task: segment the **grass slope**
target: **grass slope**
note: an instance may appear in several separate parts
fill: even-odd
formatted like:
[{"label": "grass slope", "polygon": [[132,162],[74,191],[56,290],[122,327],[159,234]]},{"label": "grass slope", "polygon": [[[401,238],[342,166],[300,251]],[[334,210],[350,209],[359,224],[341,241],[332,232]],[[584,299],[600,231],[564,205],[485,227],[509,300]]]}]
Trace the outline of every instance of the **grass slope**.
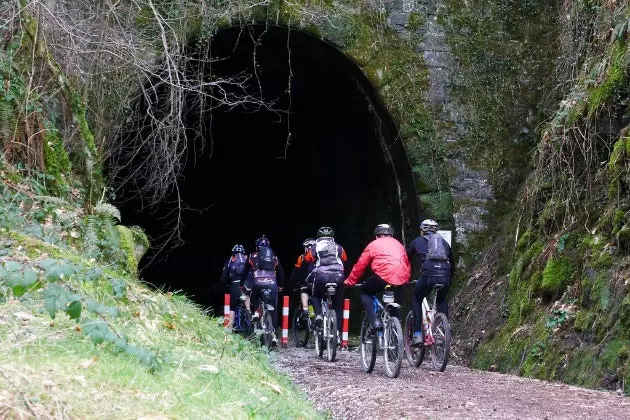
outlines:
[{"label": "grass slope", "polygon": [[[216,318],[211,318],[183,295],[154,292],[115,264],[114,252],[104,252],[116,242],[102,233],[116,231],[105,228],[93,234],[80,221],[81,217],[65,224],[60,223],[57,216],[76,211],[70,203],[41,198],[29,179],[9,179],[0,172],[1,208],[0,225],[0,418],[136,418],[151,419],[174,418],[315,418],[319,416],[303,394],[296,390],[289,380],[270,367],[268,354],[257,346],[225,332]],[[49,290],[67,290],[70,297],[51,301]],[[88,258],[81,251],[89,248],[101,251]],[[91,236],[102,238],[96,245],[85,243]],[[57,305],[54,318],[50,316],[51,305]],[[45,262],[57,260],[56,270]],[[74,270],[64,271],[65,264],[71,264]],[[55,202],[47,211],[44,202]]]}]

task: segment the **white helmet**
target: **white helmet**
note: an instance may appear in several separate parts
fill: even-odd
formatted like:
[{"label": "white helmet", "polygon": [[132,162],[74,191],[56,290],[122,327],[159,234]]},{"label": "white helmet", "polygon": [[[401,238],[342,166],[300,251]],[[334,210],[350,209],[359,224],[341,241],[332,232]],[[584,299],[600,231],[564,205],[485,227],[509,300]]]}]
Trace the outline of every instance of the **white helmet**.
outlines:
[{"label": "white helmet", "polygon": [[431,219],[426,219],[420,223],[420,230],[425,233],[428,232],[433,232],[433,233],[437,232],[437,231],[439,227],[438,223],[435,220]]}]

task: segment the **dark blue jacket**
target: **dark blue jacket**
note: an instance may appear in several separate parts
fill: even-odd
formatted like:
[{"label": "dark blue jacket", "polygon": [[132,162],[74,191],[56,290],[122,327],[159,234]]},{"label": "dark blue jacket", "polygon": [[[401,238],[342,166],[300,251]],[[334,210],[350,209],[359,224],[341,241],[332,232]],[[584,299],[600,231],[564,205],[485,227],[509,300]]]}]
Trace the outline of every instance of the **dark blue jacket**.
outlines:
[{"label": "dark blue jacket", "polygon": [[428,236],[420,236],[413,240],[406,248],[406,249],[410,262],[415,255],[423,275],[439,277],[445,276],[452,279],[454,263],[452,251],[448,243],[444,243],[448,248],[448,261],[435,261],[427,260],[426,256],[428,245]]}]

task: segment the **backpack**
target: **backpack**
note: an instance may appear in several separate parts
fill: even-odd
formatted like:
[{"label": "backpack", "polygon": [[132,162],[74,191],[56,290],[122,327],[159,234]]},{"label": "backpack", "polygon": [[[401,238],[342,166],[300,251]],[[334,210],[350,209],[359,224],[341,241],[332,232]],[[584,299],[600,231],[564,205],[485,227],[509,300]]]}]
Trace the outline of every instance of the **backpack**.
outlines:
[{"label": "backpack", "polygon": [[260,270],[275,270],[276,263],[275,256],[272,249],[269,247],[263,247],[265,246],[259,248],[258,253],[258,260],[256,264],[256,268]]},{"label": "backpack", "polygon": [[247,256],[241,253],[237,253],[232,256],[228,265],[228,271],[231,276],[237,275],[241,275],[245,274],[247,261]]},{"label": "backpack", "polygon": [[343,263],[339,255],[338,246],[333,238],[317,238],[315,245],[315,251],[317,258],[315,265],[316,267],[331,266],[343,266]]},{"label": "backpack", "polygon": [[447,261],[449,254],[449,247],[447,242],[437,233],[434,233],[428,236],[428,243],[427,252],[426,256],[428,260],[432,260]]}]

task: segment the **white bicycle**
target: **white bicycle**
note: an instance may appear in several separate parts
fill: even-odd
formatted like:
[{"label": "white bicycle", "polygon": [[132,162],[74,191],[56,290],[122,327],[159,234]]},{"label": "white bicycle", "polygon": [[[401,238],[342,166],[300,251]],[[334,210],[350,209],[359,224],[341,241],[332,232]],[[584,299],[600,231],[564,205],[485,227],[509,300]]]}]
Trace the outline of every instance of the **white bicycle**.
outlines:
[{"label": "white bicycle", "polygon": [[[438,291],[445,286],[441,284],[436,284],[432,288],[429,294],[429,300],[425,297],[422,303],[422,338],[421,343],[415,344],[413,342],[415,328],[414,327],[414,318],[413,309],[409,312],[406,318],[404,332],[404,349],[406,357],[411,366],[415,367],[419,367],[423,361],[425,356],[425,352],[429,349],[432,368],[441,372],[445,370],[450,356],[451,336],[451,329],[446,314],[436,311],[436,300]],[[428,301],[433,302],[429,305]]]}]

